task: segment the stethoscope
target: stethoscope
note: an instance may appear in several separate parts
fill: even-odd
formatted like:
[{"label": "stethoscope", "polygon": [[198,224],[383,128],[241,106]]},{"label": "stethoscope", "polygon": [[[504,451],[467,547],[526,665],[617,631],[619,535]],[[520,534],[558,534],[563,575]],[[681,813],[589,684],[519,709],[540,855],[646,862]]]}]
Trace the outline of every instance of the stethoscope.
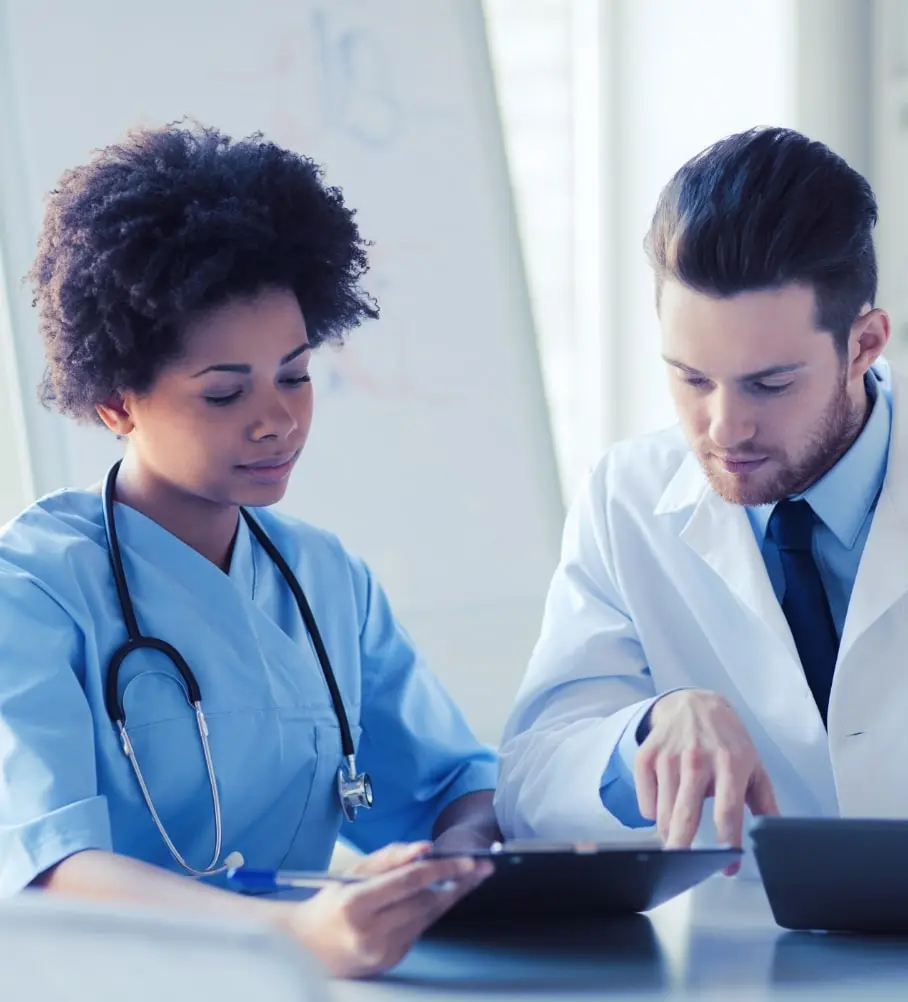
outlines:
[{"label": "stethoscope", "polygon": [[[222,842],[222,818],[217,782],[208,740],[208,727],[202,707],[201,691],[196,677],[178,650],[161,639],[145,636],[140,632],[126,580],[114,515],[114,500],[116,479],[120,464],[119,460],[108,472],[103,486],[103,515],[109,558],[128,638],[111,656],[106,679],[105,702],[108,715],[119,732],[123,752],[130,761],[146,805],[163,840],[175,861],[193,876],[211,876],[243,864],[243,855],[234,851],[219,865]],[[189,703],[194,710],[208,775],[215,823],[215,844],[211,864],[200,870],[192,867],[179,852],[166,830],[152,800],[127,731],[125,710],[119,691],[120,668],[127,656],[141,649],[158,651],[170,660],[182,678]],[[347,716],[334,673],[311,609],[297,578],[263,529],[244,508],[239,510],[252,534],[282,574],[294,597],[316,654],[330,694],[340,731],[343,762],[337,772],[337,790],[342,812],[348,821],[354,821],[358,807],[371,808],[373,804],[372,782],[367,774],[357,772],[354,746]]]}]

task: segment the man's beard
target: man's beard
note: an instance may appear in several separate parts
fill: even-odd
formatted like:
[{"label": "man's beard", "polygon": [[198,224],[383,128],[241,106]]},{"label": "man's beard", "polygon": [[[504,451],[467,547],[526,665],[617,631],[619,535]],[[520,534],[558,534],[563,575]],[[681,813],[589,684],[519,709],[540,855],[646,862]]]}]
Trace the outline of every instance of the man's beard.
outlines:
[{"label": "man's beard", "polygon": [[[861,409],[852,403],[843,382],[839,392],[834,396],[826,410],[805,454],[795,465],[786,467],[783,459],[778,472],[772,480],[758,480],[760,470],[755,471],[753,483],[748,483],[747,477],[737,477],[727,472],[718,472],[710,465],[709,458],[698,457],[712,489],[728,502],[740,505],[751,506],[775,503],[787,497],[801,493],[823,476],[848,449],[860,431],[863,417]],[[777,457],[767,456],[771,462]]]}]

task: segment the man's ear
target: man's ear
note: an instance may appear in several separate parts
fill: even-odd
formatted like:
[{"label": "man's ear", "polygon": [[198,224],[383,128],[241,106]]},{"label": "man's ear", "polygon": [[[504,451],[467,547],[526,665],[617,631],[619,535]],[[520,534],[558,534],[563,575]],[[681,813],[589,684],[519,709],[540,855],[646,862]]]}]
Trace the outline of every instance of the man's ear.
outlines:
[{"label": "man's ear", "polygon": [[849,375],[851,379],[863,379],[864,375],[883,352],[889,340],[890,334],[890,321],[887,313],[883,309],[872,308],[868,305],[853,324],[849,338]]},{"label": "man's ear", "polygon": [[126,436],[135,428],[127,401],[121,393],[117,392],[110,396],[105,403],[96,404],[96,411],[105,425],[118,436]]}]

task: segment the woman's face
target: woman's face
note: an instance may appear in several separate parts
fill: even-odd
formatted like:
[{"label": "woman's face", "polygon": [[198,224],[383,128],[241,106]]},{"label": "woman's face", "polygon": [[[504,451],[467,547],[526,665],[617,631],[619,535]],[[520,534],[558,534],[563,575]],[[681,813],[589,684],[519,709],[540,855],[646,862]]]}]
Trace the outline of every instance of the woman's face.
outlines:
[{"label": "woman's face", "polygon": [[312,418],[313,394],[308,370],[310,354],[306,325],[295,295],[287,289],[267,289],[250,298],[234,300],[192,321],[185,331],[183,353],[160,373],[150,390],[142,394],[124,392],[121,408],[99,408],[103,421],[116,431],[127,436],[133,460],[142,467],[142,473],[190,495],[220,505],[268,506],[282,499],[295,462],[306,442]]}]

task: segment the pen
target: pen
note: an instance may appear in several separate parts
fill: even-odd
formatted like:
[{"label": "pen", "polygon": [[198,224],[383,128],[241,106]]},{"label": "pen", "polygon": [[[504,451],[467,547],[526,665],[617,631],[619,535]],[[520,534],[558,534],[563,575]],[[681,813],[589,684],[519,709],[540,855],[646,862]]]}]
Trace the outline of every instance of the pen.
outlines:
[{"label": "pen", "polygon": [[[226,874],[228,882],[241,891],[264,893],[290,889],[317,889],[336,884],[344,885],[363,883],[371,878],[320,871],[273,871],[241,867],[229,869]],[[430,885],[431,889],[438,891],[452,891],[458,886],[455,880],[444,880]]]},{"label": "pen", "polygon": [[360,883],[369,878],[322,871],[272,871],[240,867],[227,870],[227,879],[232,885],[246,891],[265,892],[292,889],[320,888],[335,884],[351,884]]}]

